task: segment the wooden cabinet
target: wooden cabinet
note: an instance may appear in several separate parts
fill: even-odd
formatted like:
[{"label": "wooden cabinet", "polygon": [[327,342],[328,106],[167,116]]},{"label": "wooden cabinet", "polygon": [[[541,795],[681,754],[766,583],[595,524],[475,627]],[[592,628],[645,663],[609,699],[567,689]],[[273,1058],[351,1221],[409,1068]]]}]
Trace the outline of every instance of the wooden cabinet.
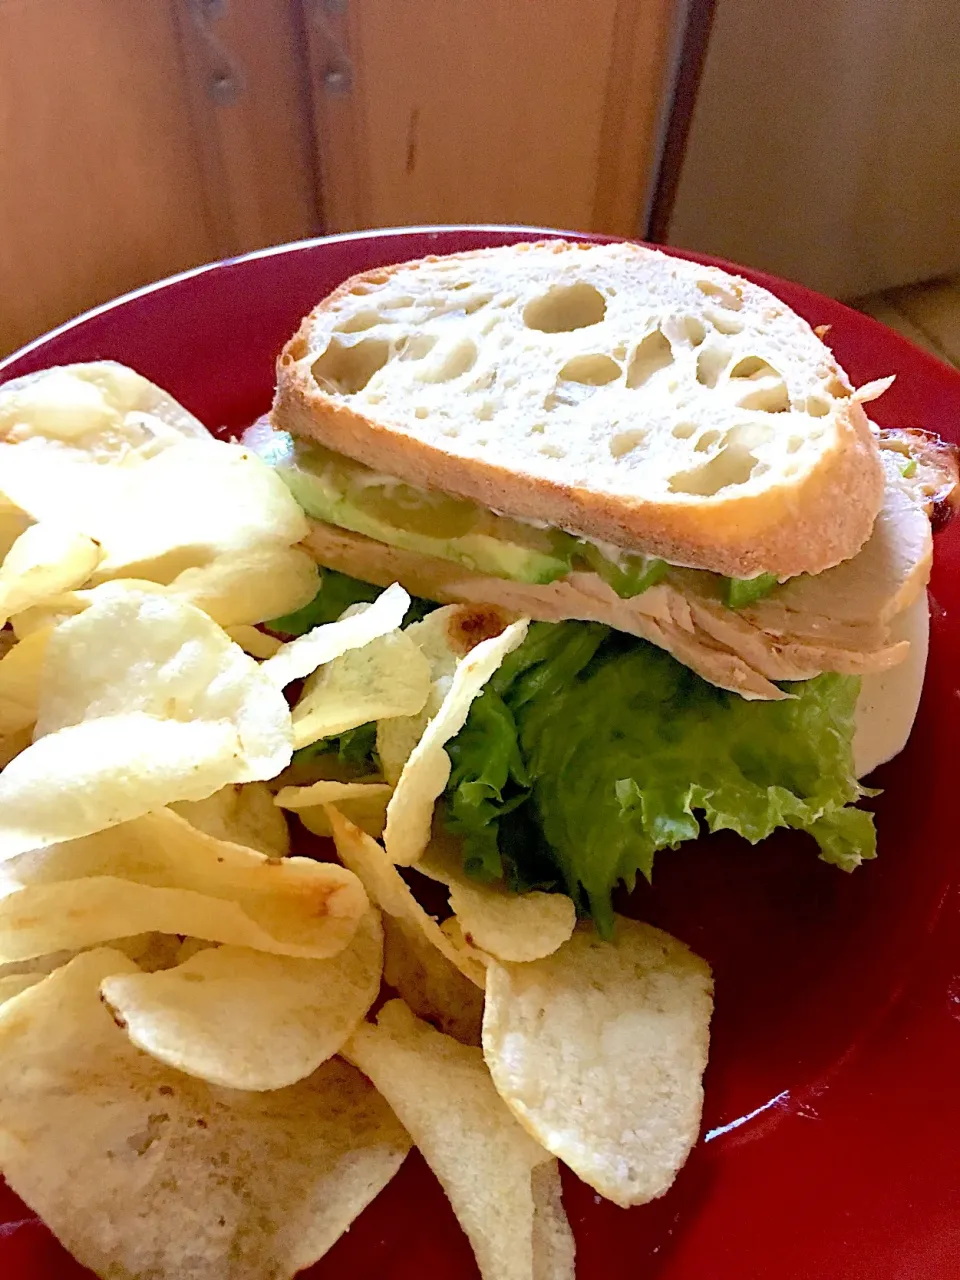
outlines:
[{"label": "wooden cabinet", "polygon": [[180,269],[253,247],[309,235],[319,229],[297,10],[285,0],[238,0],[229,6],[216,0],[10,0],[0,5],[0,353],[91,305]]},{"label": "wooden cabinet", "polygon": [[477,222],[524,223],[632,235],[639,231],[655,174],[661,117],[677,17],[675,0],[306,0],[316,144],[327,226],[334,229],[426,223]]},{"label": "wooden cabinet", "polygon": [[102,300],[191,265],[320,232],[413,223],[514,222],[633,234],[639,229],[654,173],[677,0],[0,0],[0,353]]}]

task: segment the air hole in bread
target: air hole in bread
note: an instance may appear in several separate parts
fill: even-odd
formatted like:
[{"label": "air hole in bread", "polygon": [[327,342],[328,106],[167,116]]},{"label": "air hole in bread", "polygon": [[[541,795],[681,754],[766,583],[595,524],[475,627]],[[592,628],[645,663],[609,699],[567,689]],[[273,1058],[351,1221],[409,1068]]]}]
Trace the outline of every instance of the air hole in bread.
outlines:
[{"label": "air hole in bread", "polygon": [[731,379],[743,379],[770,376],[780,378],[780,374],[767,362],[756,355],[741,358],[731,370],[729,375]]},{"label": "air hole in bread", "polygon": [[702,344],[705,339],[707,331],[706,327],[701,320],[695,317],[686,316],[681,319],[680,326],[683,333],[692,346],[696,347]]},{"label": "air hole in bread", "polygon": [[626,346],[623,342],[614,347],[612,353],[613,358],[619,361],[626,360],[627,350]]},{"label": "air hole in bread", "polygon": [[547,333],[568,332],[594,325],[605,319],[606,303],[602,294],[593,286],[583,282],[576,284],[552,287],[544,294],[527,303],[523,312],[523,323],[528,328]]},{"label": "air hole in bread", "polygon": [[681,440],[687,440],[691,438],[697,429],[696,424],[691,422],[682,422],[675,425],[672,429],[672,434],[674,438]]},{"label": "air hole in bread", "polygon": [[707,388],[715,388],[719,378],[731,358],[731,353],[728,348],[720,344],[704,346],[697,355],[696,374],[697,381]]},{"label": "air hole in bread", "polygon": [[462,280],[455,283],[452,287],[456,291],[460,291],[472,287],[474,281],[468,280]]},{"label": "air hole in bread", "polygon": [[758,463],[756,456],[743,445],[734,443],[725,445],[713,458],[699,466],[673,475],[669,481],[670,491],[705,497],[714,496],[723,489],[744,484],[750,479]]},{"label": "air hole in bread", "polygon": [[653,375],[672,364],[674,359],[670,343],[658,327],[641,339],[632,357],[627,372],[626,384],[628,388],[636,389],[645,385]]},{"label": "air hole in bread", "polygon": [[764,379],[762,383],[737,399],[736,404],[740,408],[771,413],[788,412],[791,406],[786,385],[782,380],[776,378]]},{"label": "air hole in bread", "polygon": [[696,452],[706,452],[720,440],[721,436],[721,432],[714,429],[703,432],[697,441],[694,447]]},{"label": "air hole in bread", "polygon": [[744,321],[728,313],[713,311],[704,311],[706,320],[723,336],[733,336],[742,332],[744,328]]},{"label": "air hole in bread", "polygon": [[384,339],[367,338],[358,342],[346,343],[333,337],[324,352],[311,366],[312,375],[322,389],[342,394],[354,394],[363,390],[375,374],[386,364],[390,354],[390,343]]},{"label": "air hole in bread", "polygon": [[534,422],[529,429],[529,434],[534,435],[540,435],[545,433],[546,429],[546,424],[542,422]]},{"label": "air hole in bread", "polygon": [[786,448],[787,454],[794,454],[802,448],[804,442],[803,437],[797,435],[793,435],[788,438]]},{"label": "air hole in bread", "polygon": [[372,309],[358,311],[334,327],[334,332],[348,334],[365,331],[382,323],[389,323],[376,311]]},{"label": "air hole in bread", "polygon": [[397,352],[397,358],[401,361],[414,361],[422,359],[432,351],[438,340],[436,335],[424,334],[415,334],[407,337]]},{"label": "air hole in bread", "polygon": [[742,395],[737,401],[738,406],[744,409],[775,413],[789,410],[790,404],[787,388],[781,374],[766,361],[757,356],[749,356],[740,359],[730,372],[730,380],[748,380],[757,384],[754,388]]},{"label": "air hole in bread", "polygon": [[488,421],[492,420],[495,411],[495,407],[493,403],[489,401],[485,401],[474,409],[474,415],[477,420],[482,421]]},{"label": "air hole in bread", "polygon": [[464,311],[466,315],[472,315],[487,306],[493,298],[489,293],[488,293],[478,295],[466,301],[464,305]]},{"label": "air hole in bread", "polygon": [[414,411],[415,417],[421,420],[427,418],[429,412],[427,407],[421,405],[416,407]]},{"label": "air hole in bread", "polygon": [[603,386],[619,378],[622,372],[620,365],[608,355],[597,353],[592,353],[574,357],[565,363],[558,373],[559,380],[578,383],[589,386]]},{"label": "air hole in bread", "polygon": [[835,398],[848,398],[851,394],[851,389],[843,384],[839,377],[833,376],[825,385],[825,391],[831,396]]},{"label": "air hole in bread", "polygon": [[471,338],[463,337],[437,352],[433,359],[419,370],[417,376],[420,381],[430,383],[444,383],[461,376],[474,367],[478,353],[476,344]]},{"label": "air hole in bread", "polygon": [[383,300],[382,307],[391,310],[403,310],[417,305],[416,301],[411,295],[400,295],[393,297],[389,297]]},{"label": "air hole in bread", "polygon": [[615,458],[619,458],[634,450],[643,443],[646,437],[646,432],[642,429],[636,428],[617,433],[610,441],[609,446],[611,455]]},{"label": "air hole in bread", "polygon": [[727,288],[710,280],[698,280],[697,285],[698,289],[706,296],[712,298],[722,307],[730,310],[739,311],[742,307],[742,293],[737,285]]},{"label": "air hole in bread", "polygon": [[565,452],[559,445],[547,443],[541,446],[539,452],[543,455],[551,458],[558,459],[565,457]]},{"label": "air hole in bread", "polygon": [[807,397],[806,404],[806,410],[809,415],[813,417],[823,417],[828,415],[830,411],[830,403],[826,397],[815,394],[812,394]]}]

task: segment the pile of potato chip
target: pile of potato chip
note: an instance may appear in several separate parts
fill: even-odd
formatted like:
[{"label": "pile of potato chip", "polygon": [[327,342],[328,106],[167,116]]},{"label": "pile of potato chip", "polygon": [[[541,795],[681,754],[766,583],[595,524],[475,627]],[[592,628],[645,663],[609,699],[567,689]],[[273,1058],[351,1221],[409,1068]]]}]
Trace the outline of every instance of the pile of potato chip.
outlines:
[{"label": "pile of potato chip", "polygon": [[[400,586],[285,644],[257,625],[305,606],[318,591],[318,567],[300,547],[307,523],[279,477],[241,446],[215,441],[191,415],[132,370],[105,362],[52,370],[0,387],[0,1172],[81,1262],[104,1277],[289,1278],[324,1255],[417,1146],[441,1182],[487,1280],[550,1280],[575,1276],[573,1238],[563,1207],[557,1160],[618,1205],[641,1204],[666,1191],[698,1135],[713,990],[708,966],[666,933],[622,918],[613,942],[601,942],[562,894],[516,894],[467,879],[449,837],[434,832],[434,808],[452,768],[445,750],[487,680],[527,632],[524,620],[467,625],[467,606],[446,606],[403,629],[409,598]],[[345,778],[331,756],[328,776],[303,787],[289,769],[293,750],[375,721],[382,776]],[[288,814],[336,845],[316,843],[316,857],[291,856]],[[417,890],[433,881],[449,892],[449,916],[441,922],[422,907]],[[303,681],[292,709],[285,689]]]}]

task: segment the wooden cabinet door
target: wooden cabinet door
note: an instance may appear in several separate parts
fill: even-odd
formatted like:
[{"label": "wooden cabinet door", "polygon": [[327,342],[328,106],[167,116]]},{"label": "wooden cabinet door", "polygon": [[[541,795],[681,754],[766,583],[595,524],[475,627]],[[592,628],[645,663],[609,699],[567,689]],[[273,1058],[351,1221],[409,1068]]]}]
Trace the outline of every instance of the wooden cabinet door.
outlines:
[{"label": "wooden cabinet door", "polygon": [[318,228],[298,11],[289,0],[58,0],[8,0],[0,5],[0,353],[90,306],[175,271],[248,248],[307,235]]},{"label": "wooden cabinet door", "polygon": [[329,230],[422,223],[471,222],[524,223],[634,235],[640,227],[657,159],[660,113],[667,83],[676,12],[675,0],[306,0],[318,153],[326,224]]}]

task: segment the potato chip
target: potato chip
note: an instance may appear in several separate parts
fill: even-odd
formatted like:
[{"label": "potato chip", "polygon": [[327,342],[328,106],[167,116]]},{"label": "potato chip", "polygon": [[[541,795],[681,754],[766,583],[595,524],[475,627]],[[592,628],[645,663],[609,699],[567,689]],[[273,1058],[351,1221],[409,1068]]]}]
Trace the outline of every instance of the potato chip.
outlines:
[{"label": "potato chip", "polygon": [[64,592],[46,599],[43,605],[18,612],[13,624],[20,637],[70,618],[108,597],[134,590],[179,599],[200,609],[230,632],[240,630],[240,637],[253,642],[254,647],[240,646],[257,657],[269,657],[279,649],[282,642],[255,629],[252,624],[274,617],[286,609],[298,608],[312,599],[319,585],[317,564],[297,547],[268,546],[238,554],[222,556],[201,567],[187,569],[166,586],[145,579],[117,578],[87,590]]},{"label": "potato chip", "polygon": [[20,754],[32,743],[32,730],[28,727],[14,733],[0,737],[0,771],[16,757]]},{"label": "potato chip", "polygon": [[464,1044],[480,1046],[483,1005],[483,991],[469,979],[429,940],[421,929],[405,918],[385,915],[383,919],[384,931],[384,980],[404,1001],[417,1016]]},{"label": "potato chip", "polygon": [[388,807],[384,838],[387,854],[393,862],[403,865],[415,864],[427,848],[435,803],[449,778],[452,763],[443,746],[464,726],[472,703],[507,655],[523,641],[529,624],[525,619],[510,625],[501,634],[483,641],[459,662],[442,704],[404,765]]},{"label": "potato chip", "polygon": [[149,1277],[153,1280],[287,1280],[322,1256],[391,1179],[409,1150],[410,1141],[386,1104],[354,1069],[334,1058],[306,1081],[286,1089],[260,1093],[218,1089],[171,1069],[136,1049],[99,1000],[100,983],[108,976],[136,971],[121,954],[105,949],[85,954],[0,1010],[0,1168],[11,1188],[35,1210],[82,1265],[120,1280]]},{"label": "potato chip", "polygon": [[[176,962],[180,946],[179,939],[151,933],[144,933],[110,941],[110,946],[135,961],[141,969],[164,967]],[[0,965],[0,978],[28,975],[45,976],[66,964],[82,952],[72,948]]]},{"label": "potato chip", "polygon": [[166,584],[188,569],[208,564],[219,557],[242,553],[267,546],[291,546],[307,534],[307,520],[278,475],[242,446],[183,440],[134,467],[84,466],[79,476],[76,463],[26,445],[0,447],[0,465],[6,497],[36,520],[58,520],[99,542],[105,555],[92,579],[95,583],[118,577],[142,577]]},{"label": "potato chip", "polygon": [[13,443],[36,439],[74,446],[86,461],[129,463],[183,437],[212,441],[205,427],[170,395],[128,367],[109,361],[54,367],[7,382],[0,390],[0,438]]},{"label": "potato chip", "polygon": [[386,809],[392,789],[388,784],[373,782],[342,782],[329,780],[317,782],[309,786],[282,788],[275,797],[275,805],[295,811],[303,824],[311,833],[324,837],[331,837],[333,833],[323,805],[335,804],[347,819],[369,835],[377,836],[383,831]]},{"label": "potato chip", "polygon": [[435,835],[423,858],[416,865],[419,872],[445,884],[450,892],[449,905],[459,923],[465,943],[499,959],[526,962],[551,954],[570,938],[576,925],[576,909],[572,900],[564,894],[533,891],[517,895],[498,885],[485,884],[471,878],[464,872],[458,842],[449,837]]},{"label": "potato chip", "polygon": [[563,1204],[559,1166],[557,1160],[548,1160],[533,1169],[531,1181],[534,1209],[533,1233],[534,1271],[535,1280],[576,1280],[575,1241]]},{"label": "potato chip", "polygon": [[67,841],[141,816],[174,801],[201,799],[235,780],[242,751],[236,729],[225,721],[179,723],[138,712],[76,724],[37,740],[9,761],[0,773],[0,863],[27,851]]},{"label": "potato chip", "polygon": [[9,1001],[43,980],[46,975],[41,973],[24,973],[22,974],[13,974],[0,977],[0,1006],[4,1005]]},{"label": "potato chip", "polygon": [[169,807],[196,828],[218,839],[248,847],[272,857],[283,857],[290,852],[290,835],[285,814],[275,806],[273,794],[264,783],[257,782],[228,786],[201,801],[173,803]]},{"label": "potato chip", "polygon": [[280,1089],[304,1079],[339,1050],[364,1017],[379,992],[383,959],[382,932],[377,912],[368,909],[349,945],[333,958],[321,960],[294,958],[229,946],[201,950],[175,968],[153,973],[133,973],[108,977],[101,983],[101,995],[136,1047],[176,1069],[225,1088],[256,1090]]},{"label": "potato chip", "polygon": [[[290,714],[282,695],[262,673],[261,667],[234,644],[214,622],[192,605],[131,589],[99,600],[82,613],[57,625],[49,639],[36,737],[101,717],[141,712],[165,721],[228,725],[234,730],[239,747],[232,783],[274,777],[291,759]],[[203,797],[169,796],[169,801]]]},{"label": "potato chip", "polygon": [[0,491],[0,559],[6,556],[10,549],[21,535],[32,523],[30,517],[5,499],[4,495]]},{"label": "potato chip", "polygon": [[101,560],[101,551],[98,545],[84,535],[52,522],[42,522],[30,526],[13,544],[0,566],[0,626],[14,614],[37,605],[61,592],[80,586],[89,578]]},{"label": "potato chip", "polygon": [[45,628],[19,641],[0,658],[0,738],[32,726],[36,722],[44,666],[51,629]]},{"label": "potato chip", "polygon": [[278,638],[263,631],[252,625],[238,625],[225,628],[227,635],[247,653],[261,660],[274,656],[281,647],[283,642]]},{"label": "potato chip", "polygon": [[481,989],[485,982],[485,969],[483,964],[453,945],[434,919],[422,907],[397,869],[377,842],[350,822],[333,806],[326,806],[339,857],[344,865],[358,877],[371,900],[386,914],[404,922],[408,930],[415,930],[466,977]]},{"label": "potato chip", "polygon": [[160,810],[118,827],[28,853],[6,868],[9,894],[0,899],[0,959],[13,960],[69,948],[81,948],[140,931],[179,934],[297,957],[322,959],[340,952],[349,942],[369,903],[358,877],[340,865],[307,858],[271,858],[209,836],[169,810]]},{"label": "potato chip", "polygon": [[187,569],[170,583],[165,593],[195,605],[225,628],[263,622],[300,609],[314,598],[319,587],[319,571],[315,561],[298,547],[269,545],[234,554],[224,555],[202,566]]},{"label": "potato chip", "polygon": [[397,584],[393,584],[371,604],[354,606],[335,622],[321,625],[283,645],[274,657],[265,661],[263,671],[281,688],[296,680],[306,678],[320,667],[352,649],[361,648],[381,636],[399,629],[410,603],[409,595]]},{"label": "potato chip", "polygon": [[712,982],[709,966],[680,942],[654,927],[618,917],[613,942],[604,941],[585,925],[553,955],[526,964],[489,963],[483,1025],[483,1052],[498,1092],[523,1126],[597,1192],[623,1207],[645,1203],[665,1193],[688,1156],[699,1132],[712,1003]]},{"label": "potato chip", "polygon": [[[545,1233],[535,1231],[532,1173],[550,1157],[517,1124],[495,1091],[480,1050],[461,1044],[417,1019],[401,1000],[388,1002],[379,1013],[376,1026],[364,1023],[347,1043],[343,1054],[363,1071],[389,1103],[438,1178],[472,1246],[483,1280],[530,1280],[548,1274],[533,1250],[546,1244]],[[551,1210],[556,1211],[556,1197],[547,1197]]]},{"label": "potato chip", "polygon": [[377,748],[385,778],[395,785],[405,763],[422,736],[430,720],[438,711],[448,690],[459,661],[482,641],[503,632],[511,620],[495,606],[456,604],[435,609],[421,621],[407,627],[404,634],[416,643],[430,665],[432,685],[426,704],[417,715],[382,719],[377,724]]},{"label": "potato chip", "polygon": [[431,688],[429,664],[417,646],[402,631],[395,631],[345,653],[325,665],[307,679],[301,698],[292,711],[294,742],[296,749],[388,716],[413,714],[424,705]]}]

